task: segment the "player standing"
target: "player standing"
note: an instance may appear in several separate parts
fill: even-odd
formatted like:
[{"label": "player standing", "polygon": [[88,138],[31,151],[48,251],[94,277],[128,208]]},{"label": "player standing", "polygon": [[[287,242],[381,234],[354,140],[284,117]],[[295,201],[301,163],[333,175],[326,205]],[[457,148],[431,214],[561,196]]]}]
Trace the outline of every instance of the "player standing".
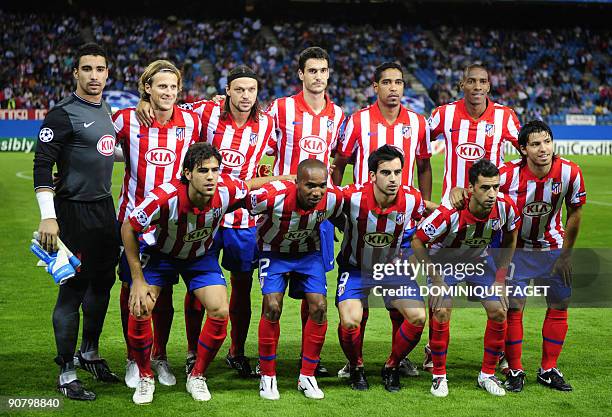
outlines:
[{"label": "player standing", "polygon": [[[531,121],[522,128],[518,138],[522,159],[506,163],[500,170],[500,190],[513,199],[522,215],[522,224],[518,238],[517,251],[513,260],[514,269],[509,285],[525,288],[533,278],[550,287],[547,297],[547,310],[542,329],[542,353],[541,366],[537,373],[537,383],[562,391],[572,391],[571,387],[557,367],[557,360],[561,353],[568,329],[567,312],[571,295],[572,272],[571,267],[571,252],[578,236],[582,214],[582,206],[587,203],[583,175],[577,164],[553,154],[553,131],[542,121]],[[510,391],[520,392],[524,386],[525,375],[521,361],[523,334],[522,321],[526,298],[510,297],[505,355],[509,365],[506,386]],[[562,220],[563,205],[565,205],[567,214],[564,228]]]},{"label": "player standing", "polygon": [[[500,381],[494,375],[500,354],[503,350],[506,322],[507,299],[505,293],[505,281],[516,243],[520,218],[515,205],[509,197],[498,193],[500,181],[498,168],[492,162],[483,159],[473,164],[469,171],[470,195],[462,210],[442,205],[421,223],[412,241],[412,247],[418,260],[432,266],[432,258],[439,264],[443,263],[450,253],[452,262],[473,263],[475,272],[479,263],[483,273],[466,274],[463,278],[457,273],[445,276],[439,271],[431,272],[428,277],[434,292],[428,299],[432,314],[430,326],[430,347],[433,360],[433,376],[431,392],[435,397],[445,397],[449,394],[446,373],[446,354],[449,342],[450,330],[451,299],[434,293],[450,286],[456,285],[464,279],[469,284],[483,288],[494,287],[504,295],[500,296],[479,297],[488,317],[484,338],[484,353],[481,370],[477,379],[478,385],[492,395],[503,396],[505,392]],[[501,244],[502,252],[496,263],[485,250],[503,229],[504,233]],[[425,244],[430,244],[430,254],[425,249]],[[496,271],[492,265],[497,265]]]},{"label": "player standing", "polygon": [[[171,62],[164,60],[157,60],[148,65],[139,79],[139,88],[141,99],[149,103],[153,112],[154,118],[150,127],[140,125],[134,108],[126,108],[115,113],[113,119],[117,135],[117,142],[121,144],[125,161],[125,173],[120,197],[117,220],[121,226],[133,209],[144,200],[145,196],[154,188],[173,179],[181,179],[181,165],[189,145],[199,140],[201,124],[198,115],[180,108],[175,104],[182,87],[182,77],[180,72]],[[149,347],[153,367],[162,385],[176,385],[176,379],[167,361],[166,347],[169,337],[174,311],[172,301],[172,282],[159,292],[152,315],[154,331],[153,345]],[[125,379],[126,385],[131,388],[136,388],[139,380],[138,367],[134,359],[134,354],[128,342],[129,291],[131,279],[130,270],[124,253],[120,261],[119,276],[122,283],[120,302],[123,331],[128,348],[128,356]]]},{"label": "player standing", "polygon": [[[275,158],[273,169],[274,175],[296,174],[299,163],[305,159],[318,159],[329,167],[330,159],[337,146],[342,125],[345,119],[342,109],[338,105],[334,104],[326,93],[329,78],[330,60],[328,53],[320,47],[309,47],[301,52],[298,59],[298,75],[302,83],[302,91],[294,96],[278,98],[270,105],[268,112],[274,119],[276,130],[276,139],[270,142],[270,152]],[[327,272],[334,268],[334,244],[333,237],[334,229],[330,222],[324,222],[321,231],[322,250]],[[308,319],[309,313],[306,300],[302,300],[301,314],[303,331]],[[320,363],[317,367],[317,376],[329,376],[328,371]]]},{"label": "player standing", "polygon": [[[79,47],[74,62],[73,75],[77,83],[76,91],[49,111],[41,127],[34,160],[33,174],[35,191],[41,214],[41,220],[38,231],[42,247],[49,252],[57,250],[57,236],[81,259],[81,270],[72,278],[60,286],[53,314],[53,323],[57,352],[56,362],[60,367],[57,389],[67,398],[81,400],[95,400],[96,394],[84,388],[76,373],[74,360],[79,328],[79,309],[83,309],[83,326],[81,347],[76,356],[82,368],[92,373],[96,379],[106,382],[119,381],[98,353],[99,340],[107,310],[119,252],[119,237],[117,232],[115,212],[111,189],[111,181],[114,159],[115,132],[112,124],[110,108],[101,97],[108,75],[108,63],[106,53],[99,45],[90,43]],[[53,182],[52,174],[53,164],[57,164],[59,180],[56,186]]]},{"label": "player standing", "polygon": [[293,289],[308,302],[309,316],[303,331],[302,357],[298,388],[307,398],[322,399],[325,395],[318,387],[315,374],[327,328],[326,277],[319,233],[320,224],[326,219],[339,217],[342,207],[342,193],[334,188],[328,188],[328,168],[322,161],[307,158],[298,165],[296,181],[273,182],[254,192],[247,199],[247,206],[253,215],[259,215],[257,232],[259,252],[259,278],[263,296],[263,305],[259,328],[260,396],[265,399],[276,400],[280,398],[276,380],[276,357],[280,328],[279,320],[281,315],[283,298],[289,279],[293,280]]},{"label": "player standing", "polygon": [[[374,74],[373,88],[377,95],[377,102],[355,113],[349,118],[334,161],[335,168],[332,175],[335,184],[340,185],[347,162],[354,154],[355,160],[353,174],[354,184],[363,184],[369,180],[368,157],[377,149],[386,144],[395,146],[403,152],[405,160],[401,181],[403,185],[412,187],[414,182],[413,173],[416,164],[419,189],[424,200],[430,200],[432,184],[430,157],[431,151],[427,122],[423,116],[407,109],[400,102],[404,89],[403,69],[398,63],[386,62],[377,67]],[[393,327],[393,336],[404,320],[404,316],[394,308],[389,313]],[[413,364],[406,358],[399,367],[405,376],[417,376],[418,372]],[[370,309],[364,307],[360,327],[362,341],[363,340]],[[348,367],[346,366],[337,373],[341,377],[349,377]],[[403,241],[409,247],[409,234]]]}]

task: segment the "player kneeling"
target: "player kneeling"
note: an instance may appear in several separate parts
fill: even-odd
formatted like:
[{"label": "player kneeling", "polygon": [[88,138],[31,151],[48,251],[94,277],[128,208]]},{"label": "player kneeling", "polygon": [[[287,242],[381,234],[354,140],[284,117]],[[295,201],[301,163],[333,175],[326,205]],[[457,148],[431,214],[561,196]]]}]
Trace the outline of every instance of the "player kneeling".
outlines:
[{"label": "player kneeling", "polygon": [[424,303],[417,284],[411,277],[386,277],[382,280],[373,276],[374,266],[392,262],[399,257],[403,240],[409,241],[417,221],[423,217],[424,205],[420,192],[412,187],[401,185],[404,157],[400,150],[393,146],[384,145],[369,156],[368,160],[370,181],[362,185],[353,185],[343,188],[344,201],[343,210],[346,218],[343,230],[344,236],[338,258],[339,269],[336,301],[340,317],[338,332],[341,346],[349,362],[351,388],[355,390],[367,390],[369,386],[361,359],[362,343],[360,327],[369,292],[374,288],[376,292],[382,289],[402,289],[401,296],[388,297],[383,294],[387,305],[396,309],[401,313],[403,321],[393,336],[392,351],[382,370],[383,383],[387,391],[395,392],[400,390],[399,363],[419,343],[426,316]]},{"label": "player kneeling", "polygon": [[[227,298],[226,283],[218,262],[218,252],[211,249],[214,236],[224,215],[241,206],[248,191],[247,183],[219,173],[221,156],[215,148],[205,143],[197,143],[190,147],[185,157],[181,180],[174,180],[153,189],[141,204],[134,209],[122,226],[122,235],[126,255],[132,276],[129,305],[130,311],[128,335],[140,373],[140,378],[132,400],[139,405],[152,402],[155,386],[151,368],[150,349],[152,342],[151,313],[162,288],[180,274],[187,285],[206,309],[208,315],[199,337],[196,363],[187,378],[186,389],[196,401],[208,401],[211,397],[204,374],[226,337],[229,305]],[[143,257],[148,261],[141,266],[138,241],[138,233],[143,233],[142,238],[148,246],[143,250]],[[256,179],[248,184],[255,188],[271,179]]]},{"label": "player kneeling", "polygon": [[[481,370],[477,380],[478,386],[495,396],[504,396],[505,392],[501,382],[493,375],[504,345],[508,301],[505,292],[505,282],[508,269],[516,244],[520,217],[515,204],[510,198],[498,192],[500,184],[499,171],[489,160],[480,160],[469,169],[469,195],[462,210],[442,205],[422,222],[411,243],[418,261],[423,262],[429,274],[430,290],[429,304],[433,313],[430,325],[430,347],[433,359],[433,378],[431,392],[435,397],[446,397],[448,393],[446,370],[446,357],[450,334],[449,325],[451,310],[451,298],[443,293],[464,280],[475,290],[482,290],[481,302],[487,313],[488,319],[484,337],[484,353]],[[447,265],[448,261],[456,266],[473,264],[474,274],[443,275],[437,265]],[[495,261],[486,251],[490,243],[503,230],[500,257]],[[425,243],[430,245],[429,254],[425,247]]]}]

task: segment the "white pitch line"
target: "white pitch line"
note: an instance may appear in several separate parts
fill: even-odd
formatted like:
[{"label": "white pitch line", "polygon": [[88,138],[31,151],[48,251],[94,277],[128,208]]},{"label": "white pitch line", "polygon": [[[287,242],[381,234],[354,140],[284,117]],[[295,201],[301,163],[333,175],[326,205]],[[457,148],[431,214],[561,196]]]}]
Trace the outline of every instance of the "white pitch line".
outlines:
[{"label": "white pitch line", "polygon": [[19,178],[27,180],[31,180],[34,179],[30,176],[26,174],[26,171],[18,171],[20,172],[16,172],[16,176]]},{"label": "white pitch line", "polygon": [[612,207],[612,203],[606,202],[597,201],[593,200],[587,200],[587,204],[591,203],[597,205],[607,206]]}]

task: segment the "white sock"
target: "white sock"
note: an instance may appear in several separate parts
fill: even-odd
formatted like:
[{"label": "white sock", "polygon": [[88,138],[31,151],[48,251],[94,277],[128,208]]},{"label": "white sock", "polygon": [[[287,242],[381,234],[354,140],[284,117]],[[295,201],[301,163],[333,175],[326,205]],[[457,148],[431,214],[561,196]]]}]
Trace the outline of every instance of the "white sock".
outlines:
[{"label": "white sock", "polygon": [[491,374],[485,373],[481,371],[479,377],[482,381],[483,380],[487,378],[489,378],[495,375],[493,374]]},{"label": "white sock", "polygon": [[59,381],[60,385],[63,385],[71,382],[77,379],[77,377],[76,370],[72,369],[71,370],[61,373],[59,377]]}]

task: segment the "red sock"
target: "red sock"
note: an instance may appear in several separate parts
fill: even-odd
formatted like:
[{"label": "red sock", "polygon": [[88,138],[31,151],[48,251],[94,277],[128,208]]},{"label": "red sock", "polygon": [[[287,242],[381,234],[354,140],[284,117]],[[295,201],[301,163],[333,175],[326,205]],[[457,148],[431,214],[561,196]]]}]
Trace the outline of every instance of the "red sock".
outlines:
[{"label": "red sock", "polygon": [[131,314],[128,319],[128,336],[131,349],[134,359],[138,366],[141,377],[147,376],[152,378],[153,374],[151,368],[150,355],[153,339],[153,334],[151,324],[151,318],[142,319],[138,319]]},{"label": "red sock", "polygon": [[394,335],[391,354],[386,363],[387,366],[392,367],[398,366],[400,361],[408,355],[419,342],[423,331],[424,326],[417,326],[405,320],[404,320]]},{"label": "red sock", "polygon": [[212,317],[207,317],[199,337],[196,361],[191,375],[195,376],[204,374],[209,365],[212,361],[225,340],[227,333],[227,328],[228,318],[221,319]]},{"label": "red sock", "polygon": [[432,343],[431,342],[432,333],[433,311],[429,306],[428,308],[428,332],[429,330],[428,337],[428,344]]},{"label": "red sock", "polygon": [[172,300],[173,291],[172,286],[167,286],[162,288],[152,312],[153,331],[153,339],[152,358],[159,359],[166,359],[167,357],[166,348],[169,338],[173,319],[174,311]]},{"label": "red sock", "polygon": [[358,366],[362,366],[363,364],[363,348],[365,333],[365,331],[369,316],[369,308],[365,307],[367,308],[363,308],[362,319],[360,325],[360,338],[359,351]]},{"label": "red sock", "polygon": [[481,372],[488,374],[494,374],[500,355],[503,350],[506,331],[506,320],[499,322],[489,319],[488,318],[484,338],[484,353],[482,363]]},{"label": "red sock", "polygon": [[389,315],[392,325],[392,344],[394,341],[395,335],[398,330],[402,325],[404,318],[400,311],[396,309],[392,309],[388,311]]},{"label": "red sock", "polygon": [[198,340],[202,327],[202,323],[205,311],[202,305],[197,298],[192,292],[187,291],[185,295],[184,304],[184,311],[187,341],[188,345],[187,350],[193,353],[197,352],[198,346]]},{"label": "red sock", "polygon": [[302,358],[301,374],[307,376],[313,376],[316,368],[320,360],[320,354],[324,343],[327,326],[327,321],[320,324],[310,319],[309,319],[306,324],[304,331],[304,335],[303,339],[305,340]]},{"label": "red sock", "polygon": [[246,279],[236,279],[232,274],[231,279],[231,294],[229,308],[229,316],[231,324],[231,330],[230,334],[231,338],[230,355],[235,356],[244,355],[244,348],[248,333],[251,317],[251,304],[250,295],[252,283],[252,278]]},{"label": "red sock", "polygon": [[560,355],[567,332],[568,328],[568,324],[567,319],[568,315],[567,310],[559,310],[548,308],[542,329],[542,335],[543,339],[541,368],[545,370],[557,367],[557,360]]},{"label": "red sock", "polygon": [[280,325],[278,321],[273,322],[268,320],[264,315],[262,315],[259,323],[258,336],[258,344],[260,367],[260,371],[261,375],[274,376],[276,375],[276,356],[278,341],[280,333]]},{"label": "red sock", "polygon": [[432,331],[430,333],[430,347],[432,354],[432,358],[434,366],[432,374],[437,375],[442,375],[446,374],[446,360],[450,334],[450,322],[441,323],[432,317],[431,324]]},{"label": "red sock", "polygon": [[523,337],[523,313],[521,310],[509,309],[507,315],[507,327],[505,341],[505,355],[510,369],[519,370],[523,369],[521,361]]},{"label": "red sock", "polygon": [[120,308],[122,328],[127,350],[127,360],[134,360],[133,353],[130,347],[128,332],[129,308],[129,296],[130,290],[129,286],[122,285],[120,293]]},{"label": "red sock", "polygon": [[300,314],[302,326],[302,338],[300,356],[302,356],[304,347],[305,333],[305,327],[307,322],[309,318],[309,308],[307,300],[304,298],[301,303],[301,307]]},{"label": "red sock", "polygon": [[349,361],[351,367],[355,367],[359,365],[359,362],[361,350],[361,336],[360,326],[350,329],[346,328],[339,324],[338,327],[338,334],[341,347],[345,355]]}]

